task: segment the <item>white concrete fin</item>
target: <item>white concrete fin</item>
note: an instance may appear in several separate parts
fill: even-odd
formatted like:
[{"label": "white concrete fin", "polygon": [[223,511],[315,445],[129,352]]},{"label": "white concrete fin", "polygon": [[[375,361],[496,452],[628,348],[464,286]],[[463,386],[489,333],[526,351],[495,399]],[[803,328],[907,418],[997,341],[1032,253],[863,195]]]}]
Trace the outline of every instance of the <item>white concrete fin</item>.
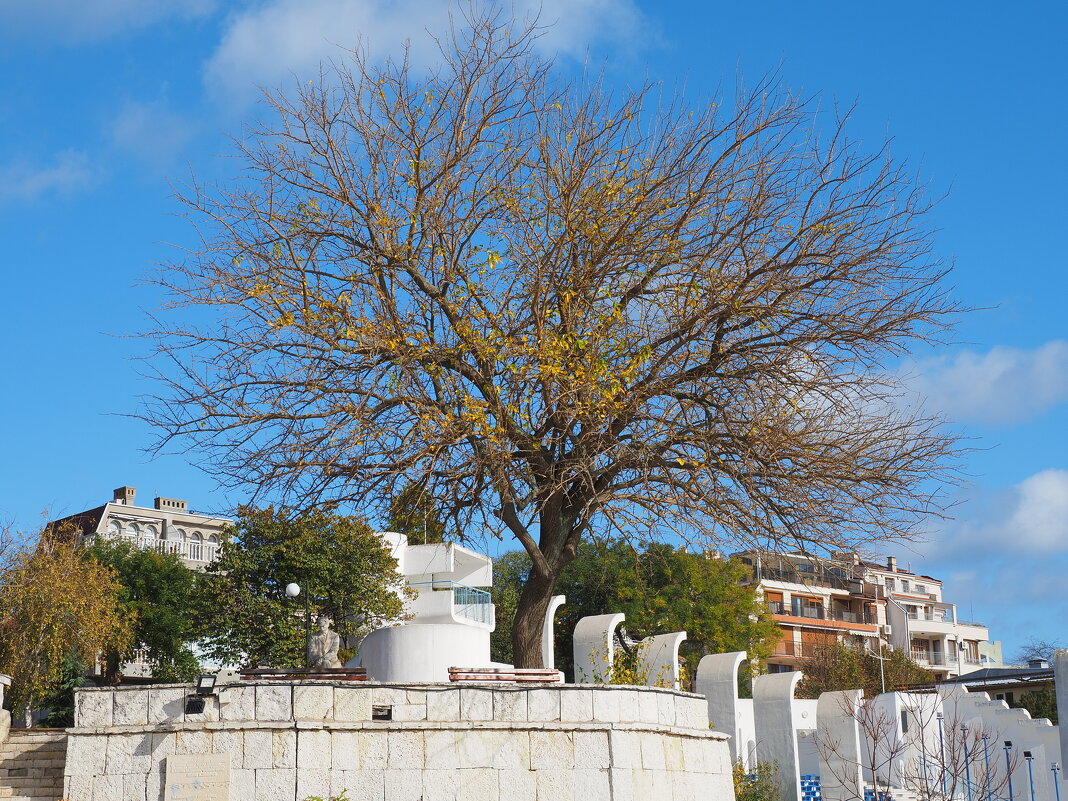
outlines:
[{"label": "white concrete fin", "polygon": [[798,671],[757,676],[753,681],[754,714],[756,731],[756,754],[759,762],[777,763],[780,783],[780,801],[801,801],[799,760],[793,713],[794,690],[803,675]]},{"label": "white concrete fin", "polygon": [[641,641],[639,652],[640,667],[645,679],[646,686],[661,687],[678,690],[680,683],[679,651],[681,644],[687,637],[686,631],[649,636]]},{"label": "white concrete fin", "polygon": [[851,801],[864,795],[860,723],[858,717],[862,703],[863,691],[858,690],[823,692],[817,701],[817,726],[816,743],[819,759],[819,774],[821,778],[822,798],[826,801]]},{"label": "white concrete fin", "polygon": [[705,655],[699,662],[695,678],[695,692],[705,695],[710,723],[715,730],[730,735],[729,745],[732,762],[738,761],[743,746],[741,733],[738,691],[738,675],[741,664],[747,659],[747,653],[743,651]]},{"label": "white concrete fin", "polygon": [[566,595],[556,595],[551,597],[546,613],[542,633],[542,651],[543,667],[548,668],[555,668],[555,660],[554,618],[557,610],[566,603]]},{"label": "white concrete fin", "polygon": [[609,683],[615,653],[614,635],[616,628],[624,621],[625,615],[621,613],[583,617],[579,620],[574,630],[573,645],[574,668],[575,672],[574,680],[575,684],[588,684]]},{"label": "white concrete fin", "polygon": [[[1054,677],[1056,692],[1056,700],[1059,720],[1063,720],[1068,727],[1068,650],[1056,650],[1054,657]],[[1060,764],[1063,769],[1068,763],[1068,737],[1062,737],[1060,744]]]}]

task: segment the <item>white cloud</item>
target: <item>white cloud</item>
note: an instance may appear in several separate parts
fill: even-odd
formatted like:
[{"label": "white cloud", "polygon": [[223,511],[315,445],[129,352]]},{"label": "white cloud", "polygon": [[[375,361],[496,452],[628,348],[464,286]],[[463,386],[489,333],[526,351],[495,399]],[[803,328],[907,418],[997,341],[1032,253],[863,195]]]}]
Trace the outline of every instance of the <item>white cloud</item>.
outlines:
[{"label": "white cloud", "polygon": [[904,382],[930,410],[942,413],[952,422],[999,424],[1012,424],[1030,419],[1068,400],[1068,341],[1056,340],[1030,350],[998,346],[985,353],[965,351],[953,355],[907,363],[901,370]]},{"label": "white cloud", "polygon": [[215,0],[81,0],[74,2],[67,0],[6,0],[0,3],[0,30],[13,34],[31,34],[68,41],[80,41],[100,39],[153,24],[168,18],[193,18],[207,14],[214,8]]},{"label": "white cloud", "polygon": [[959,519],[947,522],[929,533],[929,542],[917,548],[920,557],[912,565],[923,572],[946,578],[944,600],[958,604],[958,619],[977,619],[990,627],[990,638],[1006,641],[1006,658],[1011,659],[1020,645],[1030,638],[1055,639],[1061,622],[1068,616],[1068,596],[1064,591],[1068,567],[1068,469],[1048,469],[1030,476],[1010,488],[992,491],[973,488],[955,510]]},{"label": "white cloud", "polygon": [[0,166],[0,201],[30,201],[47,194],[68,194],[87,188],[92,182],[96,173],[84,152],[76,150],[64,150],[54,156],[51,163],[43,166],[19,161]]},{"label": "white cloud", "polygon": [[111,137],[115,144],[149,166],[158,170],[170,165],[181,153],[195,134],[195,127],[189,120],[172,110],[162,101],[143,103],[128,101],[120,108],[111,125]]},{"label": "white cloud", "polygon": [[963,571],[968,569],[969,560],[982,554],[1049,555],[1068,553],[1068,469],[1048,469],[1035,474],[1006,490],[982,492],[974,488],[957,508],[958,519],[949,522],[930,535],[931,543],[926,550],[930,556],[940,559],[961,560],[953,569]]},{"label": "white cloud", "polygon": [[[246,102],[258,96],[257,87],[275,87],[293,75],[307,76],[323,62],[340,56],[339,47],[365,46],[373,58],[399,53],[403,42],[410,42],[413,63],[430,63],[437,59],[437,47],[428,31],[441,33],[448,29],[450,10],[458,7],[442,0],[400,0],[388,3],[377,0],[270,0],[230,18],[220,44],[204,68],[210,90],[227,103]],[[598,41],[638,40],[639,34],[648,39],[648,26],[632,0],[521,0],[513,5],[517,17],[539,15],[539,23],[551,26],[538,41],[539,49],[580,58],[588,45]]]}]

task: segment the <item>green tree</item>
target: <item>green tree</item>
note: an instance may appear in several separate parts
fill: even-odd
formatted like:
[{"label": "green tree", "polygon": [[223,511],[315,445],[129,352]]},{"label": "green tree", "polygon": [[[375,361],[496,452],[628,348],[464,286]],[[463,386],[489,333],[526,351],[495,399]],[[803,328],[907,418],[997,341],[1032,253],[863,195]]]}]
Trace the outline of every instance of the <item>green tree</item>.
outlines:
[{"label": "green tree", "polygon": [[98,539],[87,551],[92,557],[113,569],[122,587],[118,601],[134,622],[131,647],[123,653],[112,652],[108,661],[114,665],[129,658],[133,649],[144,649],[154,677],[160,680],[173,682],[190,681],[197,677],[200,667],[193,645],[198,629],[196,618],[196,573],[184,565],[177,555],[140,549],[125,541]]},{"label": "green tree", "polygon": [[821,693],[834,690],[863,689],[866,697],[873,697],[881,692],[903,690],[912,685],[932,682],[934,678],[932,673],[916,664],[907,654],[900,650],[883,649],[881,665],[879,655],[837,641],[814,648],[803,666],[803,679],[798,685],[796,696],[802,698],[818,698]]},{"label": "green tree", "polygon": [[[300,513],[285,509],[243,507],[227,536],[216,561],[207,568],[199,603],[205,654],[224,663],[250,666],[298,667],[304,665],[305,631],[304,605],[307,600],[312,616],[322,613],[331,617],[346,646],[351,649],[362,634],[402,615],[404,584],[395,560],[383,540],[361,519],[314,510]],[[301,585],[301,597],[288,599],[284,589],[291,581]]]},{"label": "green tree", "polygon": [[1016,696],[1010,704],[1011,707],[1026,709],[1034,719],[1047,718],[1056,726],[1059,722],[1058,710],[1055,687],[1051,685],[1034,689]]},{"label": "green tree", "polygon": [[[568,598],[557,616],[557,663],[566,673],[572,670],[572,632],[580,617],[617,611],[626,614],[625,631],[636,640],[657,633],[684,630],[689,634],[679,653],[693,667],[704,654],[746,649],[756,662],[768,656],[780,632],[761,597],[752,585],[742,584],[749,574],[745,566],[735,560],[690,552],[661,543],[650,543],[642,550],[621,539],[602,543],[587,543],[580,548],[579,557],[564,571],[556,588]],[[495,562],[494,599],[501,622],[493,636],[495,658],[509,662],[508,611],[516,607],[529,562],[520,551],[504,555]]]},{"label": "green tree", "polygon": [[650,84],[618,92],[593,77],[574,78],[536,55],[537,30],[478,5],[441,40],[441,64],[428,72],[401,58],[381,65],[356,52],[290,94],[275,93],[261,122],[235,139],[242,176],[231,186],[195,185],[184,197],[202,242],[159,275],[172,300],[155,320],[162,390],[146,411],[167,444],[186,439],[205,450],[222,481],[285,493],[303,506],[322,500],[373,505],[413,483],[427,487],[445,514],[515,539],[532,560],[512,626],[514,663],[537,668],[546,605],[583,541],[622,531],[637,538],[680,530],[706,548],[757,540],[838,550],[913,534],[941,509],[943,471],[952,466],[953,437],[939,419],[896,401],[903,388],[893,365],[910,346],[940,342],[953,310],[926,216],[929,206],[914,171],[847,134],[844,119],[770,81],[695,103]]},{"label": "green tree", "polygon": [[388,511],[388,526],[390,530],[407,535],[411,544],[423,544],[440,543],[445,541],[446,526],[440,515],[437,502],[422,485],[410,484],[394,497]]},{"label": "green tree", "polygon": [[11,555],[0,574],[0,671],[13,677],[10,690],[11,708],[16,712],[38,705],[47,697],[57,692],[64,680],[64,670],[73,660],[88,665],[95,664],[98,654],[113,649],[124,651],[130,643],[132,622],[119,603],[122,586],[113,569],[89,557],[84,550],[74,544],[68,532],[41,533],[35,543]]}]

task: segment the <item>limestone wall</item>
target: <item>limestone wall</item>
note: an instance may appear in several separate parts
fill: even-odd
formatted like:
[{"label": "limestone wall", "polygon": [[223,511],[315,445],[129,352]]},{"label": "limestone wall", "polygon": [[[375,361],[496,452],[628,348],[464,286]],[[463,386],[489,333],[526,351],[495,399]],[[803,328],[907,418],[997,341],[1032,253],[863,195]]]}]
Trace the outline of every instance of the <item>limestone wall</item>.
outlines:
[{"label": "limestone wall", "polygon": [[[229,753],[231,801],[300,801],[309,796],[327,797],[344,792],[357,801],[581,801],[648,799],[659,801],[733,800],[726,736],[709,730],[705,698],[662,689],[568,685],[534,688],[475,685],[355,685],[339,684],[241,684],[224,687],[200,715],[183,713],[189,686],[79,690],[76,701],[76,726],[70,730],[65,791],[70,801],[164,801],[166,756]],[[375,708],[380,717],[388,707],[392,720],[372,719]]]}]

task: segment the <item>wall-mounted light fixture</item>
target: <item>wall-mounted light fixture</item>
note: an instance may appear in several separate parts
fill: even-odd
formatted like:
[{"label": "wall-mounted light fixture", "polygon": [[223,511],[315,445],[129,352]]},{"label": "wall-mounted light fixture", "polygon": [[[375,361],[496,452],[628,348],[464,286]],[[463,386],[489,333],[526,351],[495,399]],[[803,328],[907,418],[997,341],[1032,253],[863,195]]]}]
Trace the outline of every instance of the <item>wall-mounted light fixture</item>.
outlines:
[{"label": "wall-mounted light fixture", "polygon": [[185,704],[185,714],[203,714],[206,706],[206,699],[211,696],[215,695],[215,685],[217,680],[217,676],[213,674],[202,674],[197,681],[194,694],[187,696]]}]

